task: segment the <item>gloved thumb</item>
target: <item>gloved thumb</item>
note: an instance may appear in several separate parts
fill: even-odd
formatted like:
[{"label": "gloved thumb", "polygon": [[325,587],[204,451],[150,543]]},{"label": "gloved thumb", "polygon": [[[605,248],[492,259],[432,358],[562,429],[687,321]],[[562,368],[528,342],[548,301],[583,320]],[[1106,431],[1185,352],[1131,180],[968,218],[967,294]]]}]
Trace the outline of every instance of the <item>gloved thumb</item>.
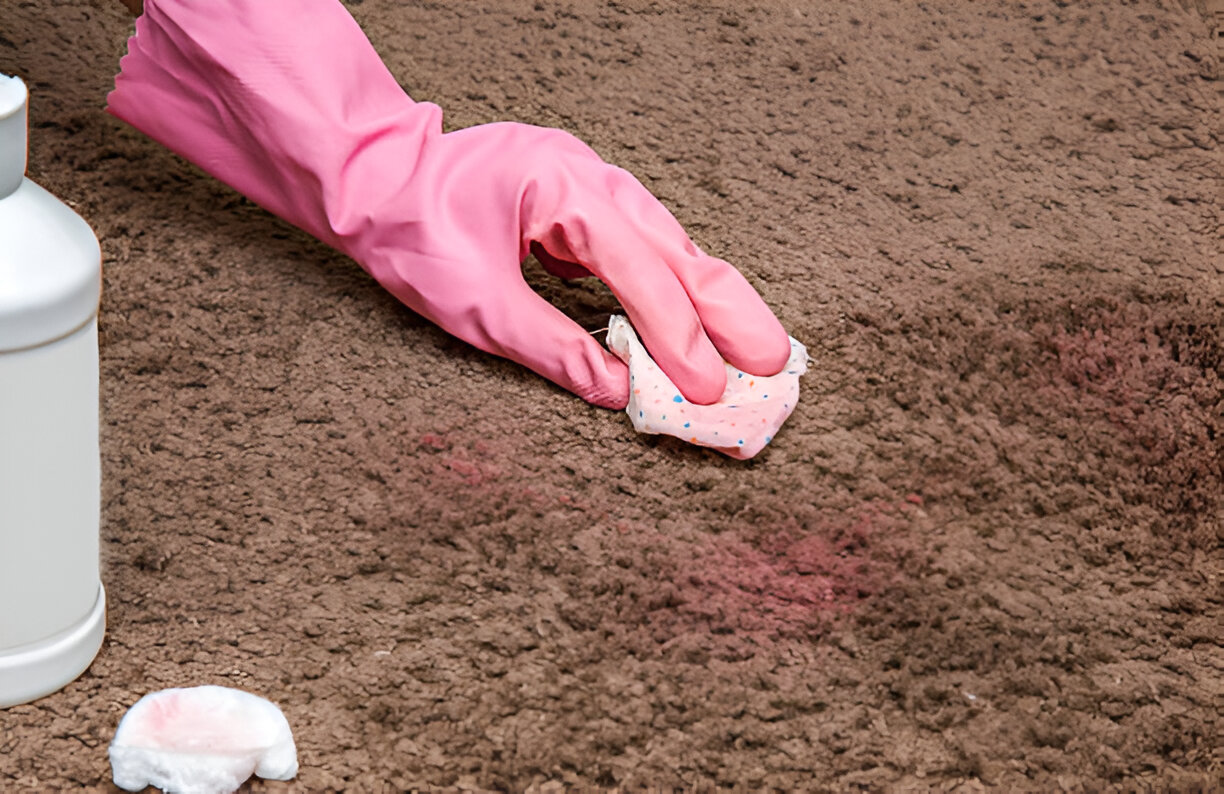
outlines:
[{"label": "gloved thumb", "polygon": [[590,403],[600,407],[622,410],[628,403],[629,375],[625,364],[606,350],[598,340],[558,309],[536,293],[520,278],[501,286],[503,298],[484,309],[486,313],[482,320],[483,338],[478,346],[519,363]]}]

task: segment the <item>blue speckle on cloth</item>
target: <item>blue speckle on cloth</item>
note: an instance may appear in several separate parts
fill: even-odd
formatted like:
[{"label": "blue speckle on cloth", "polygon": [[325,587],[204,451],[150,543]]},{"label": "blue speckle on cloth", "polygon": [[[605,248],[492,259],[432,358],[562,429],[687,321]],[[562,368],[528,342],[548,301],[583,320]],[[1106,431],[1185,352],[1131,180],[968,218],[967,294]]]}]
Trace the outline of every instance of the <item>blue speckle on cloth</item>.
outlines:
[{"label": "blue speckle on cloth", "polygon": [[673,397],[673,402],[677,403],[681,403],[684,401],[681,395],[677,395]]}]

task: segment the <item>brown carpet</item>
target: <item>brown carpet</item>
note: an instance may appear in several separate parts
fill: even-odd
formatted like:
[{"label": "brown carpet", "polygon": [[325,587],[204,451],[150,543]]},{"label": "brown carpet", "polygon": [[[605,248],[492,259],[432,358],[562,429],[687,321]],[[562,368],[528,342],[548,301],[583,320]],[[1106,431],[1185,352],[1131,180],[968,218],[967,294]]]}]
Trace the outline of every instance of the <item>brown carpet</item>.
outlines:
[{"label": "brown carpet", "polygon": [[[101,112],[130,24],[117,2],[7,2],[0,17],[0,70],[25,76],[32,88],[30,176],[74,204],[102,239],[103,576],[111,601],[107,641],[90,671],[57,695],[0,713],[0,789],[109,787],[106,746],[123,711],[148,690],[214,682],[258,692],[284,707],[301,749],[297,784],[255,784],[258,791],[430,786],[552,790],[558,783],[609,786],[1085,789],[1118,782],[1184,789],[1220,780],[1224,553],[1224,261],[1220,222],[1220,55],[1194,3],[788,3],[570,2],[365,3],[351,8],[408,92],[444,107],[449,128],[508,119],[566,128],[641,178],[709,251],[737,263],[815,359],[799,409],[768,451],[749,464],[633,432],[625,415],[592,408],[520,368],[470,349],[399,306],[353,264],[275,219]],[[529,263],[531,282],[592,331],[615,305],[604,288],[563,286]]]}]

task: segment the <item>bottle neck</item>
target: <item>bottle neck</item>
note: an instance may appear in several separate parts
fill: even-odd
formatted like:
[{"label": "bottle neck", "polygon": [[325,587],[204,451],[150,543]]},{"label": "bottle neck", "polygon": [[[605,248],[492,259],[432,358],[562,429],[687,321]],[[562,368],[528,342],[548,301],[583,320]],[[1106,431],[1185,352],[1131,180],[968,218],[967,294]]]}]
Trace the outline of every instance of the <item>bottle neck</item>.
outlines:
[{"label": "bottle neck", "polygon": [[0,199],[7,197],[19,188],[26,170],[28,138],[27,124],[28,90],[20,78],[0,74]]}]

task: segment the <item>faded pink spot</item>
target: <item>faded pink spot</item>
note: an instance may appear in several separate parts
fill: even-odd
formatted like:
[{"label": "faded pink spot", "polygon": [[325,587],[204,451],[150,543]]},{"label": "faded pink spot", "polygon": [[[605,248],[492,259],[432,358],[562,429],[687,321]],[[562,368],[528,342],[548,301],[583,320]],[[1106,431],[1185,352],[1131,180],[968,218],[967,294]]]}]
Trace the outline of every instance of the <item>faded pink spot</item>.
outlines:
[{"label": "faded pink spot", "polygon": [[418,446],[425,447],[435,450],[440,451],[450,448],[450,443],[443,435],[436,433],[426,433],[419,438]]},{"label": "faded pink spot", "polygon": [[650,615],[652,623],[670,626],[670,632],[680,632],[682,623],[695,623],[714,633],[778,637],[807,635],[825,628],[833,618],[849,613],[857,604],[882,592],[898,579],[911,550],[908,534],[912,505],[872,501],[850,516],[832,514],[805,528],[792,520],[779,526],[753,527],[711,536],[707,546],[697,549],[694,558],[672,574],[676,589],[673,611],[654,610]]}]

